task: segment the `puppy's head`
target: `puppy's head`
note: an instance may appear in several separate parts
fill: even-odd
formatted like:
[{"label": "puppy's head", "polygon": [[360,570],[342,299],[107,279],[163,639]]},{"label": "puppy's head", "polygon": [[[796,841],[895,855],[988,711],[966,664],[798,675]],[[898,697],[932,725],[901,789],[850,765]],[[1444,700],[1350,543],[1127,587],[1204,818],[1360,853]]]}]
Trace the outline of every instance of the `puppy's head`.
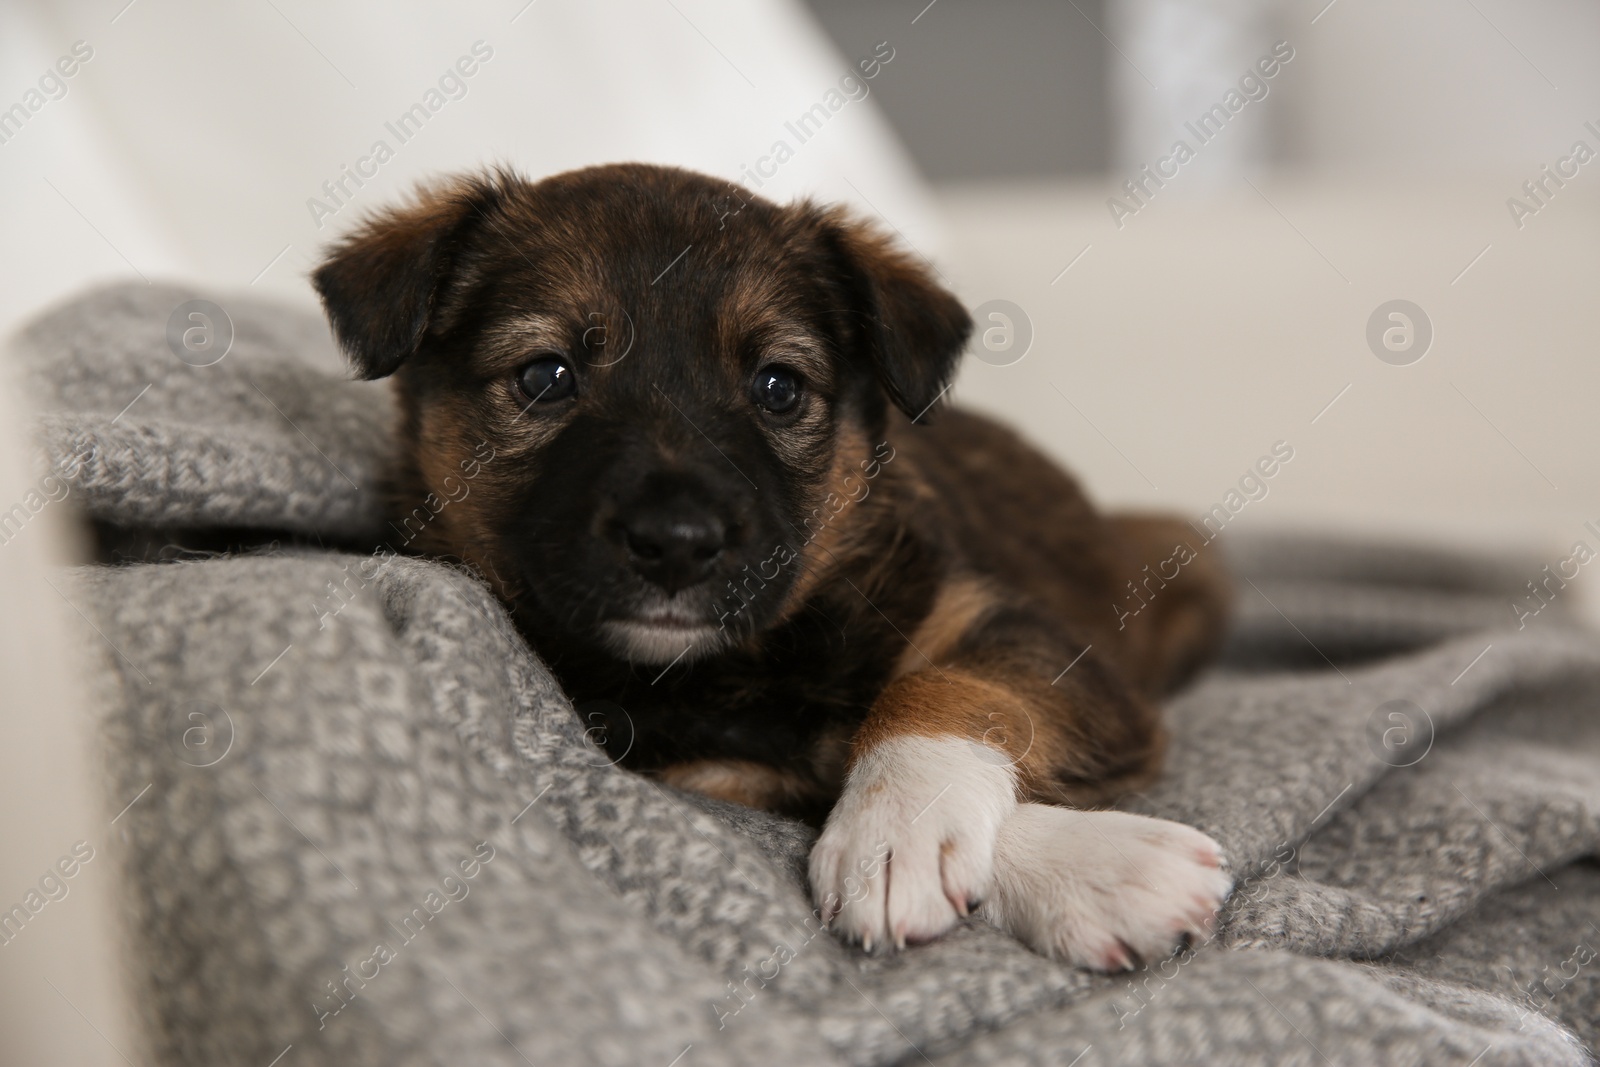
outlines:
[{"label": "puppy's head", "polygon": [[777,207],[725,182],[670,168],[627,165],[585,169],[530,184],[502,171],[421,190],[414,202],[371,218],[335,248],[314,276],[337,338],[358,375],[397,378],[404,416],[405,488],[395,527],[419,546],[459,557],[478,567],[543,632],[557,632],[637,664],[705,656],[772,625],[795,597],[819,508],[852,472],[861,479],[891,403],[915,418],[941,398],[971,327],[967,313],[923,268],[865,225],[811,204]]}]

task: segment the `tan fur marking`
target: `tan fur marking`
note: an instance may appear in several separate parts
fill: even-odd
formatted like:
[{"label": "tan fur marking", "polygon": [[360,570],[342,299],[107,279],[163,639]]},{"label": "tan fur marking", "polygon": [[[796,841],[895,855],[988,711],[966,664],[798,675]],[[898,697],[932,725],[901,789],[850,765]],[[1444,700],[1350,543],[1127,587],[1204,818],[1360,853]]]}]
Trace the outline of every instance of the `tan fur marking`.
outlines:
[{"label": "tan fur marking", "polygon": [[1036,801],[1080,805],[1099,804],[1146,784],[1157,768],[1166,736],[1158,728],[1143,738],[1150,751],[1138,753],[1131,771],[1099,775],[1097,781],[1065,782],[1057,778],[1057,769],[1095,766],[1090,757],[1093,738],[1076,719],[1079,709],[1059,707],[1062,694],[1043,680],[1019,677],[1004,680],[955,667],[914,671],[891,682],[879,696],[854,741],[851,765],[873,746],[897,736],[961,737],[992,750],[995,759],[1015,766],[1022,798]]},{"label": "tan fur marking", "polygon": [[805,784],[799,776],[772,766],[751,761],[707,759],[676,764],[662,770],[656,775],[662,782],[684,790],[756,808],[777,809],[803,797],[807,792]]},{"label": "tan fur marking", "polygon": [[[854,512],[880,490],[876,482],[867,479],[859,464],[871,457],[871,449],[860,427],[844,423],[838,429],[831,471],[813,511],[808,514],[810,526],[803,519],[797,535],[811,539],[800,547],[797,564],[801,571],[782,616],[786,619],[799,609],[833,567],[837,558],[847,552],[846,542],[849,528],[863,518]],[[831,497],[838,506],[837,512],[828,502]]]},{"label": "tan fur marking", "polygon": [[944,661],[967,633],[997,601],[988,584],[973,578],[961,577],[947,581],[942,587],[934,604],[925,619],[910,636],[908,646],[900,655],[891,674],[891,679]]},{"label": "tan fur marking", "polygon": [[483,342],[473,354],[474,367],[486,376],[509,375],[541,350],[564,351],[569,344],[571,335],[566,323],[553,316],[527,313],[520,313],[503,320],[486,331]]},{"label": "tan fur marking", "polygon": [[954,667],[944,670],[926,669],[901,676],[882,691],[856,737],[852,763],[864,748],[896,736],[960,736],[979,743],[995,743],[1004,748],[1012,741],[1017,741],[1017,755],[1021,754],[1032,731],[1029,724],[1035,718],[1022,698],[1007,687]]},{"label": "tan fur marking", "polygon": [[[480,425],[454,403],[442,403],[420,412],[415,422],[417,484],[406,488],[407,496],[390,501],[390,531],[396,535],[393,547],[424,551],[461,560],[485,578],[502,598],[509,599],[521,590],[501,577],[496,564],[501,562],[493,551],[494,539],[492,526],[508,475],[514,471],[502,439],[490,440],[493,431]],[[430,492],[444,505],[427,522],[420,521],[430,510],[423,505]]]},{"label": "tan fur marking", "polygon": [[745,270],[738,275],[720,310],[721,344],[728,354],[737,354],[746,338],[755,338],[763,348],[765,357],[796,366],[815,384],[829,389],[833,385],[835,372],[820,338],[795,322],[797,307],[791,294],[774,287],[772,278],[764,271]]}]

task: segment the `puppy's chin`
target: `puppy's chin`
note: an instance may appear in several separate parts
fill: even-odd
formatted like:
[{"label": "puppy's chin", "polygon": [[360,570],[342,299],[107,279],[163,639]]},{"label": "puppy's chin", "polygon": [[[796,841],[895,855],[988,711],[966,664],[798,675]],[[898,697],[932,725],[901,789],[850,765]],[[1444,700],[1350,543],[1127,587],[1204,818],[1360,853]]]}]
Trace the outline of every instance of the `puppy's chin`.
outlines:
[{"label": "puppy's chin", "polygon": [[637,620],[612,620],[602,624],[601,630],[604,641],[613,653],[631,663],[647,666],[661,666],[692,661],[714,653],[728,645],[729,635],[724,628],[707,624],[688,625]]}]

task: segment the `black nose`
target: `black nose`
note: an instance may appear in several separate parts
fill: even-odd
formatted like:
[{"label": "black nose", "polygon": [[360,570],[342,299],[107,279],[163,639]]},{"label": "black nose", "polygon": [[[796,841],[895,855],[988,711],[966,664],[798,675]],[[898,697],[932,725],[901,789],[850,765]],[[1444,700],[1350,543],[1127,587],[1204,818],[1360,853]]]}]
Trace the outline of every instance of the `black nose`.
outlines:
[{"label": "black nose", "polygon": [[631,515],[623,520],[624,542],[633,567],[643,577],[671,593],[703,581],[727,545],[727,529],[720,520],[708,514],[653,509]]}]

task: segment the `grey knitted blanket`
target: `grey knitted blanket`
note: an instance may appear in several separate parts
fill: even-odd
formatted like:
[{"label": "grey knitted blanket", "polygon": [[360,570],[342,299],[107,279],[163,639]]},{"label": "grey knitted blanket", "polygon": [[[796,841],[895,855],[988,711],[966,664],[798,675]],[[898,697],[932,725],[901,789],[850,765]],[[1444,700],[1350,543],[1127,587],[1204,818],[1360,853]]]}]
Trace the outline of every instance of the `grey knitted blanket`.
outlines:
[{"label": "grey knitted blanket", "polygon": [[802,875],[813,832],[793,822],[672,791],[613,766],[483,584],[443,565],[350,548],[382,534],[372,494],[392,414],[383,386],[344,381],[321,322],[302,313],[213,293],[227,319],[173,313],[199,294],[162,286],[99,290],[42,317],[11,346],[43,406],[41,463],[101,525],[161,538],[208,525],[279,532],[283,541],[247,552],[80,568],[62,588],[89,619],[109,795],[124,812],[109,845],[124,878],[144,1024],[156,1063],[206,1065],[585,1064],[699,1067],[715,1064],[1580,1064],[1600,1037],[1600,642],[1547,608],[1519,629],[1514,609],[1543,561],[1483,561],[1426,551],[1284,539],[1235,544],[1242,608],[1225,663],[1168,708],[1174,735],[1165,778],[1129,807],[1196,825],[1222,843],[1240,882],[1214,942],[1137,974],[1109,979],[1051,963],[975,919],[933,944],[873,959],[819,931]]}]

